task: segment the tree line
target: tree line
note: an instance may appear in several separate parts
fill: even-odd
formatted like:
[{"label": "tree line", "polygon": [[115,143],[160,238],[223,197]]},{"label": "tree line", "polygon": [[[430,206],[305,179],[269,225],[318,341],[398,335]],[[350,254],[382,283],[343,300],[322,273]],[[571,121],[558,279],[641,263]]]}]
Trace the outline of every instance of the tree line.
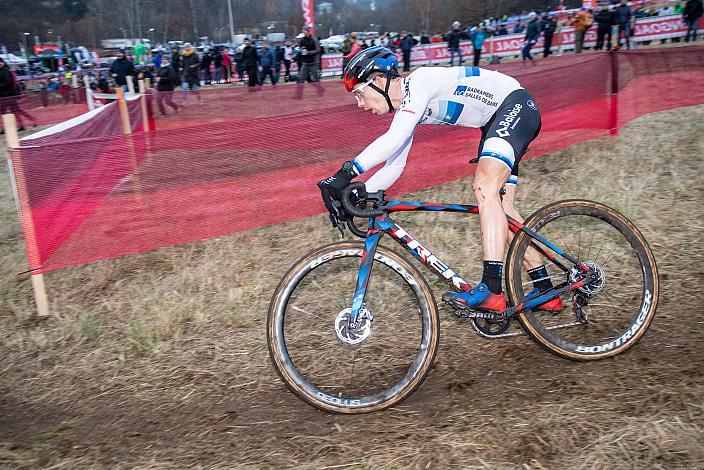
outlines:
[{"label": "tree line", "polygon": [[[0,0],[0,41],[11,50],[17,50],[23,33],[29,32],[30,47],[35,35],[43,42],[61,40],[98,48],[102,38],[146,38],[155,43],[162,43],[168,40],[182,40],[193,41],[204,35],[215,41],[225,41],[229,36],[228,0],[44,0],[32,1]],[[485,18],[518,13],[535,8],[545,9],[552,4],[536,0],[374,0],[375,10],[371,9],[372,0],[324,0],[332,5],[331,11],[319,12],[316,16],[318,35],[325,37],[329,32],[378,30],[383,31],[425,31],[429,33],[446,31],[453,20],[473,23]],[[236,33],[252,34],[257,33],[282,32],[292,35],[297,33],[303,22],[299,0],[231,0]],[[580,0],[570,0],[564,3],[578,5]],[[267,31],[269,22],[275,27]],[[324,1],[314,0],[316,5]]]}]

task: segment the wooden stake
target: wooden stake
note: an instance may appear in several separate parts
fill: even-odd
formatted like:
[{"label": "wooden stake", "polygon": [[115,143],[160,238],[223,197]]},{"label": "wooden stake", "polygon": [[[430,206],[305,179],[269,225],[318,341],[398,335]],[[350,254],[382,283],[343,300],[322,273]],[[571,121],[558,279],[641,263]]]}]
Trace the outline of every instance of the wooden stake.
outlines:
[{"label": "wooden stake", "polygon": [[117,88],[118,105],[119,109],[123,133],[124,135],[128,135],[132,133],[130,120],[126,102],[124,98],[124,93],[122,88]]},{"label": "wooden stake", "polygon": [[127,152],[129,161],[134,173],[133,184],[136,200],[141,203],[142,201],[140,180],[138,171],[138,167],[132,134],[132,130],[127,105],[122,88],[117,88],[118,103],[123,133],[123,135],[129,136],[126,142]]},{"label": "wooden stake", "polygon": [[94,103],[92,90],[90,86],[90,79],[88,75],[83,76],[84,85],[85,85],[86,100],[89,110],[91,110],[95,109],[95,103]]},{"label": "wooden stake", "polygon": [[149,129],[149,119],[147,107],[147,101],[146,92],[148,84],[148,79],[140,79],[138,83],[139,85],[139,91],[141,95],[140,102],[142,114],[143,124],[143,131],[148,133]]},{"label": "wooden stake", "polygon": [[128,92],[133,94],[135,93],[133,77],[131,76],[126,76],[126,80],[127,84]]},{"label": "wooden stake", "polygon": [[[18,213],[25,237],[26,248],[30,269],[35,270],[41,266],[41,261],[39,253],[26,183],[21,159],[12,160],[11,150],[19,147],[16,119],[14,114],[6,114],[1,116],[5,131],[8,161],[10,168],[10,173],[18,199]],[[49,312],[48,300],[43,273],[31,274],[31,278],[37,310],[39,316],[47,316]]]}]

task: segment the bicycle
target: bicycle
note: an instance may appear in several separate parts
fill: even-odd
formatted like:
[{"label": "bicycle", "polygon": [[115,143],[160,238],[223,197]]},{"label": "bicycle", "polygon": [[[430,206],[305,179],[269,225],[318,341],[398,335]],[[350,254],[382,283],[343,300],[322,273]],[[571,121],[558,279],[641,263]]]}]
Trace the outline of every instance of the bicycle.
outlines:
[{"label": "bicycle", "polygon": [[[424,211],[478,214],[477,205],[387,201],[383,191],[367,194],[363,183],[352,183],[342,191],[342,202],[348,228],[365,242],[341,241],[318,248],[299,259],[284,276],[274,293],[268,313],[268,342],[271,359],[279,376],[297,397],[322,410],[339,413],[366,413],[394,406],[413,393],[426,377],[434,361],[439,342],[439,318],[437,304],[427,280],[406,258],[378,243],[386,233],[456,292],[470,290],[470,284],[396,223],[389,214],[399,211]],[[617,211],[593,201],[572,199],[548,204],[534,213],[522,224],[507,215],[509,228],[514,235],[504,262],[507,308],[502,314],[479,310],[456,310],[457,317],[467,318],[480,336],[494,338],[524,334],[507,332],[512,320],[517,320],[523,332],[548,351],[566,359],[581,361],[601,360],[628,350],[642,337],[652,321],[658,304],[659,286],[656,263],[647,242],[635,226]],[[522,262],[528,249],[535,249],[544,258],[554,288],[535,293]],[[569,302],[558,314],[541,312],[536,307],[559,296]],[[353,217],[369,219],[366,232],[355,225]],[[343,234],[343,225],[331,217]]]}]

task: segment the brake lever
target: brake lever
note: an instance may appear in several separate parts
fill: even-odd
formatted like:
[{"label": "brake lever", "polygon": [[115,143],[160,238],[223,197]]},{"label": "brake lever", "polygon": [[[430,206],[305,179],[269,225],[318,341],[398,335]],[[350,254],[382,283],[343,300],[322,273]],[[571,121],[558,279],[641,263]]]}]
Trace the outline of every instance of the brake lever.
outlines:
[{"label": "brake lever", "polygon": [[344,238],[344,227],[345,229],[344,219],[340,215],[342,212],[342,207],[340,203],[336,201],[333,201],[333,208],[337,214],[330,213],[329,211],[329,216],[332,226],[336,228],[340,231],[342,240]]}]

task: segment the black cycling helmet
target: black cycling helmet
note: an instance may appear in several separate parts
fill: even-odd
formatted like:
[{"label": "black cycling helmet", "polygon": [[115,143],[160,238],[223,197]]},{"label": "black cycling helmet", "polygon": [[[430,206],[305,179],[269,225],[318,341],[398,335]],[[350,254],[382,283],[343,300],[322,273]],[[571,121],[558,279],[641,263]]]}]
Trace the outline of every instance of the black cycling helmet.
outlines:
[{"label": "black cycling helmet", "polygon": [[382,46],[374,46],[361,51],[354,56],[347,65],[344,70],[343,79],[347,91],[351,92],[358,84],[367,82],[371,74],[376,73],[381,73],[387,76],[385,91],[373,84],[368,85],[374,89],[385,97],[391,113],[394,109],[388,95],[391,79],[400,76],[398,69],[398,59],[392,51]]}]

